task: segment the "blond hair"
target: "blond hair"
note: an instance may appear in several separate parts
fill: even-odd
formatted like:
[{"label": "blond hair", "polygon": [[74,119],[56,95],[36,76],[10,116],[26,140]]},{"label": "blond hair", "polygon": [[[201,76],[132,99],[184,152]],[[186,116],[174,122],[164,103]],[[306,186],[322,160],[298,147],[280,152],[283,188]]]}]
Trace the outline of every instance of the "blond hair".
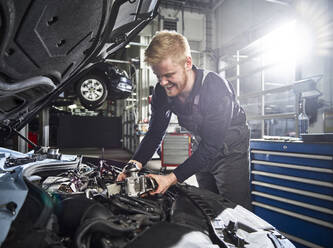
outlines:
[{"label": "blond hair", "polygon": [[173,62],[181,64],[185,63],[187,57],[191,57],[190,49],[189,44],[186,38],[182,35],[174,31],[170,31],[164,30],[165,31],[160,31],[155,34],[149,45],[145,51],[145,62],[150,65],[155,65],[159,63],[164,59],[171,58]]}]

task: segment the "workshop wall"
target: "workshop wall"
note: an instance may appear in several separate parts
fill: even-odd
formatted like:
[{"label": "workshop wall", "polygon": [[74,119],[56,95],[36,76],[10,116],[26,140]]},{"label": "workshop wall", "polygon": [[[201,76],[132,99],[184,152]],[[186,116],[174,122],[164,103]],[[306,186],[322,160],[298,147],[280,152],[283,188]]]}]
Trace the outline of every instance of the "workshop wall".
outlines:
[{"label": "workshop wall", "polygon": [[285,19],[290,15],[291,10],[284,5],[276,4],[262,0],[225,0],[221,6],[215,10],[216,25],[217,49],[221,49],[221,53],[227,53],[230,49],[232,50],[243,47],[265,34],[280,22]]},{"label": "workshop wall", "polygon": [[189,42],[191,47],[193,60],[196,65],[200,67],[204,67],[205,65],[204,55],[203,54],[206,49],[206,27],[205,18],[206,18],[204,13],[200,14],[194,12],[184,11],[184,13],[179,9],[161,8],[159,19],[159,30],[167,29],[165,28],[169,27],[165,24],[175,22],[176,31],[186,36]]}]

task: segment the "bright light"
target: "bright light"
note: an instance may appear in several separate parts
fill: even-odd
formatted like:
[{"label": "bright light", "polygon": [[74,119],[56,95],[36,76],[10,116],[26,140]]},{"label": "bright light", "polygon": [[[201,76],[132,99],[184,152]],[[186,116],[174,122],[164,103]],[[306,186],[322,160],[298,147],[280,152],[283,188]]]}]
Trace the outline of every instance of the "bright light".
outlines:
[{"label": "bright light", "polygon": [[264,52],[264,60],[266,65],[274,64],[284,62],[287,64],[294,64],[298,61],[305,59],[311,52],[313,47],[313,39],[309,30],[305,26],[295,21],[287,24],[269,34],[262,39]]},{"label": "bright light", "polygon": [[331,8],[328,8],[329,4],[323,4],[323,1],[299,1],[296,5],[296,9],[298,16],[308,23],[308,25],[312,27],[313,32],[313,36],[315,40],[315,51],[316,55],[325,56],[332,54],[333,46],[333,24],[331,16]]}]

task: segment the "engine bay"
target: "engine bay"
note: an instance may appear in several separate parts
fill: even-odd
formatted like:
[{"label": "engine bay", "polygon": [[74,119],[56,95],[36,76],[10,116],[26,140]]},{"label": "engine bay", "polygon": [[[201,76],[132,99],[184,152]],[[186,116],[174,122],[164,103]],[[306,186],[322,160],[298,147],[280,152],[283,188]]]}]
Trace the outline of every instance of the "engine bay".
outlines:
[{"label": "engine bay", "polygon": [[[105,160],[97,160],[93,162],[84,162],[82,157],[76,159],[74,164],[68,165],[61,163],[61,154],[51,157],[51,160],[58,160],[50,166],[44,164],[27,167],[23,173],[29,192],[25,202],[10,230],[7,238],[2,247],[25,247],[32,240],[40,240],[40,247],[84,247],[125,247],[153,226],[159,223],[178,223],[182,218],[182,232],[186,233],[195,230],[208,234],[208,227],[202,223],[203,214],[197,209],[198,218],[194,220],[193,216],[186,218],[179,217],[185,210],[175,204],[180,192],[176,187],[163,195],[150,196],[149,192],[157,186],[153,179],[144,176],[151,172],[146,170],[138,172],[132,168],[125,180],[121,182],[116,182],[117,175],[123,170]],[[8,157],[5,163],[6,168],[39,162],[43,163],[43,159],[47,159],[48,151],[44,154],[34,154],[27,157],[18,158]],[[194,228],[192,222],[198,222]],[[188,206],[189,202],[180,204]],[[187,202],[183,199],[176,202]]]},{"label": "engine bay", "polygon": [[266,243],[265,247],[286,247],[281,240],[289,242],[270,225],[241,206],[237,206],[220,195],[192,186],[184,184],[177,184],[173,186],[163,195],[152,195],[148,194],[158,186],[154,180],[145,176],[150,173],[161,173],[143,169],[139,171],[134,167],[125,167],[127,178],[121,182],[116,181],[118,174],[123,170],[123,166],[115,161],[63,155],[55,151],[44,150],[39,153],[33,153],[28,155],[3,153],[0,159],[3,164],[1,185],[9,185],[8,189],[26,187],[27,194],[24,200],[24,204],[20,204],[17,197],[8,198],[6,208],[7,217],[11,216],[13,220],[8,230],[8,234],[1,247],[26,247],[32,244],[36,247],[58,247],[62,248],[81,247],[208,247],[257,247],[251,245],[251,238],[261,236],[260,243]]}]

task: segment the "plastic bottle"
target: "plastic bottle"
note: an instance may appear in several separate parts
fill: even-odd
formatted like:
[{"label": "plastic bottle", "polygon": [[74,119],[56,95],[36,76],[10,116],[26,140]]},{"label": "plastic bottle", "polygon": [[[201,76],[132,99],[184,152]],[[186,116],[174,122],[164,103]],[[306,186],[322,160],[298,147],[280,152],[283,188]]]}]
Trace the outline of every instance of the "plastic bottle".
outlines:
[{"label": "plastic bottle", "polygon": [[305,111],[305,100],[304,98],[302,102],[301,100],[299,107],[299,112],[300,110],[298,117],[298,126],[299,134],[306,133],[308,133],[309,123],[309,119]]}]

